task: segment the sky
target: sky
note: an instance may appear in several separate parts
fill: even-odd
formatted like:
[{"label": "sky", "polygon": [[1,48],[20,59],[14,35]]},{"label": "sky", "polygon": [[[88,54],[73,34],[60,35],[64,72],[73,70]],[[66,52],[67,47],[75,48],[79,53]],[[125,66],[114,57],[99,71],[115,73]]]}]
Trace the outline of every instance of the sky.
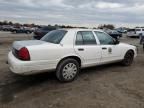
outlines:
[{"label": "sky", "polygon": [[16,22],[25,23],[32,23],[44,25],[53,24],[51,25],[58,24],[62,24],[78,26],[96,27],[100,24],[113,24],[117,27],[123,26],[130,27],[139,26],[143,26],[144,24],[144,0],[0,0],[0,20],[8,20]]}]

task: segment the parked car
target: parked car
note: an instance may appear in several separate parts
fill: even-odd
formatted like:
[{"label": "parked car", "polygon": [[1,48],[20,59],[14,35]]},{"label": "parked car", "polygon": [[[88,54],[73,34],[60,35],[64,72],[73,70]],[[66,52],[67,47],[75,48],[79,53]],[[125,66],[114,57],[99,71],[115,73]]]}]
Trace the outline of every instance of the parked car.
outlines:
[{"label": "parked car", "polygon": [[127,32],[127,37],[135,37],[139,38],[140,34],[143,34],[144,36],[144,28],[137,28],[133,29],[129,29]]},{"label": "parked car", "polygon": [[2,26],[0,26],[0,32],[2,30]]},{"label": "parked car", "polygon": [[33,30],[31,28],[27,27],[15,27],[10,31],[13,33],[24,33],[29,34],[33,32]]},{"label": "parked car", "polygon": [[13,28],[13,26],[9,25],[3,25],[2,28],[3,31],[11,31]]},{"label": "parked car", "polygon": [[11,71],[17,74],[23,75],[27,75],[44,72],[45,71],[49,72],[50,70],[54,70],[56,71],[56,75],[59,80],[63,82],[67,82],[72,81],[76,78],[81,68],[105,64],[115,62],[121,62],[123,65],[128,66],[132,64],[134,57],[136,57],[137,53],[137,48],[134,46],[127,44],[123,43],[119,43],[119,41],[114,39],[110,36],[104,32],[100,30],[84,29],[62,29],[60,30],[54,30],[45,35],[41,40],[15,41],[12,46],[12,51],[9,52],[8,57],[8,63]]},{"label": "parked car", "polygon": [[47,26],[40,28],[34,31],[33,38],[34,39],[40,40],[41,38],[49,32],[53,30],[56,30],[57,28],[52,26],[48,27],[50,26]]},{"label": "parked car", "polygon": [[111,36],[116,39],[120,39],[118,38],[122,37],[122,33],[120,33],[115,30],[106,30],[105,32],[109,34]]},{"label": "parked car", "polygon": [[124,28],[120,28],[122,27],[115,29],[117,32],[122,33],[126,33],[128,31]]}]

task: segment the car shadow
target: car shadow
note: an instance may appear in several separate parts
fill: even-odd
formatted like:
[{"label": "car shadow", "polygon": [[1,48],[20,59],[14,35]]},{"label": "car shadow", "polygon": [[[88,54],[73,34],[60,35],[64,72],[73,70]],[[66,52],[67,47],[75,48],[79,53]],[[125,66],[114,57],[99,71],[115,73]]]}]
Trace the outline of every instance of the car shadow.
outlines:
[{"label": "car shadow", "polygon": [[45,82],[50,81],[50,82],[54,81],[55,84],[57,81],[55,77],[54,73],[42,73],[44,74],[40,74],[28,76],[21,76],[14,74],[11,75],[12,78],[10,79],[15,79],[14,81],[10,82],[10,81],[8,82],[6,81],[1,84],[0,85],[0,103],[8,103],[14,100],[15,96],[15,94],[16,94],[25,90],[31,87],[33,87],[41,84]]},{"label": "car shadow", "polygon": [[[60,87],[58,86],[62,87],[59,85],[63,85],[63,83],[61,83],[57,80],[54,72],[49,72],[51,73],[44,73],[35,75],[27,76],[21,76],[11,73],[11,79],[14,79],[14,81],[10,82],[12,81],[6,81],[1,84],[0,82],[0,103],[1,103],[5,104],[10,102],[14,100],[17,93],[23,92],[24,91],[32,87],[39,86],[44,83],[48,83],[48,85],[54,85],[54,87],[53,88],[57,86]],[[117,64],[110,64],[108,65],[98,66],[82,69],[82,71],[81,71],[79,76],[78,77],[79,80],[79,77],[83,77],[83,75],[88,74],[94,73],[95,71],[95,74],[99,74],[100,73],[104,74],[105,70],[108,70],[114,67],[121,67],[121,65]]]}]

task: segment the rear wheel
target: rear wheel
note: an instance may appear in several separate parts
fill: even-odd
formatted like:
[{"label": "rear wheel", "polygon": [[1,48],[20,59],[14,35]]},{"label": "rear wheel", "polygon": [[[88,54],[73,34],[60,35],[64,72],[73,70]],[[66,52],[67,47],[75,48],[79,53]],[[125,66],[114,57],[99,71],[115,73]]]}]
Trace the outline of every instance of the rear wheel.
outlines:
[{"label": "rear wheel", "polygon": [[59,80],[63,82],[69,82],[74,80],[77,76],[79,72],[80,68],[80,66],[78,62],[74,59],[69,58],[69,59],[64,60],[61,62],[60,63],[57,68],[56,73],[56,75],[58,79]]},{"label": "rear wheel", "polygon": [[134,56],[134,53],[132,51],[128,51],[125,55],[123,60],[122,63],[124,66],[130,66],[132,64]]},{"label": "rear wheel", "polygon": [[30,31],[26,31],[26,34],[30,34],[31,32]]},{"label": "rear wheel", "polygon": [[17,33],[16,29],[14,32],[13,30],[13,33]]}]

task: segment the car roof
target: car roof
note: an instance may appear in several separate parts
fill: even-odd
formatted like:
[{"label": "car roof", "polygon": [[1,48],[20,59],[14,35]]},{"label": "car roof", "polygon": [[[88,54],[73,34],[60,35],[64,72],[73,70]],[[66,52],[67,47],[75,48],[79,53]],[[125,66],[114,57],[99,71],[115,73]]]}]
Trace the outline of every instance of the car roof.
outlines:
[{"label": "car roof", "polygon": [[72,28],[68,29],[58,29],[61,30],[74,31],[76,32],[81,31],[98,31],[103,32],[103,30],[97,29],[86,29],[74,28],[70,29]]}]

